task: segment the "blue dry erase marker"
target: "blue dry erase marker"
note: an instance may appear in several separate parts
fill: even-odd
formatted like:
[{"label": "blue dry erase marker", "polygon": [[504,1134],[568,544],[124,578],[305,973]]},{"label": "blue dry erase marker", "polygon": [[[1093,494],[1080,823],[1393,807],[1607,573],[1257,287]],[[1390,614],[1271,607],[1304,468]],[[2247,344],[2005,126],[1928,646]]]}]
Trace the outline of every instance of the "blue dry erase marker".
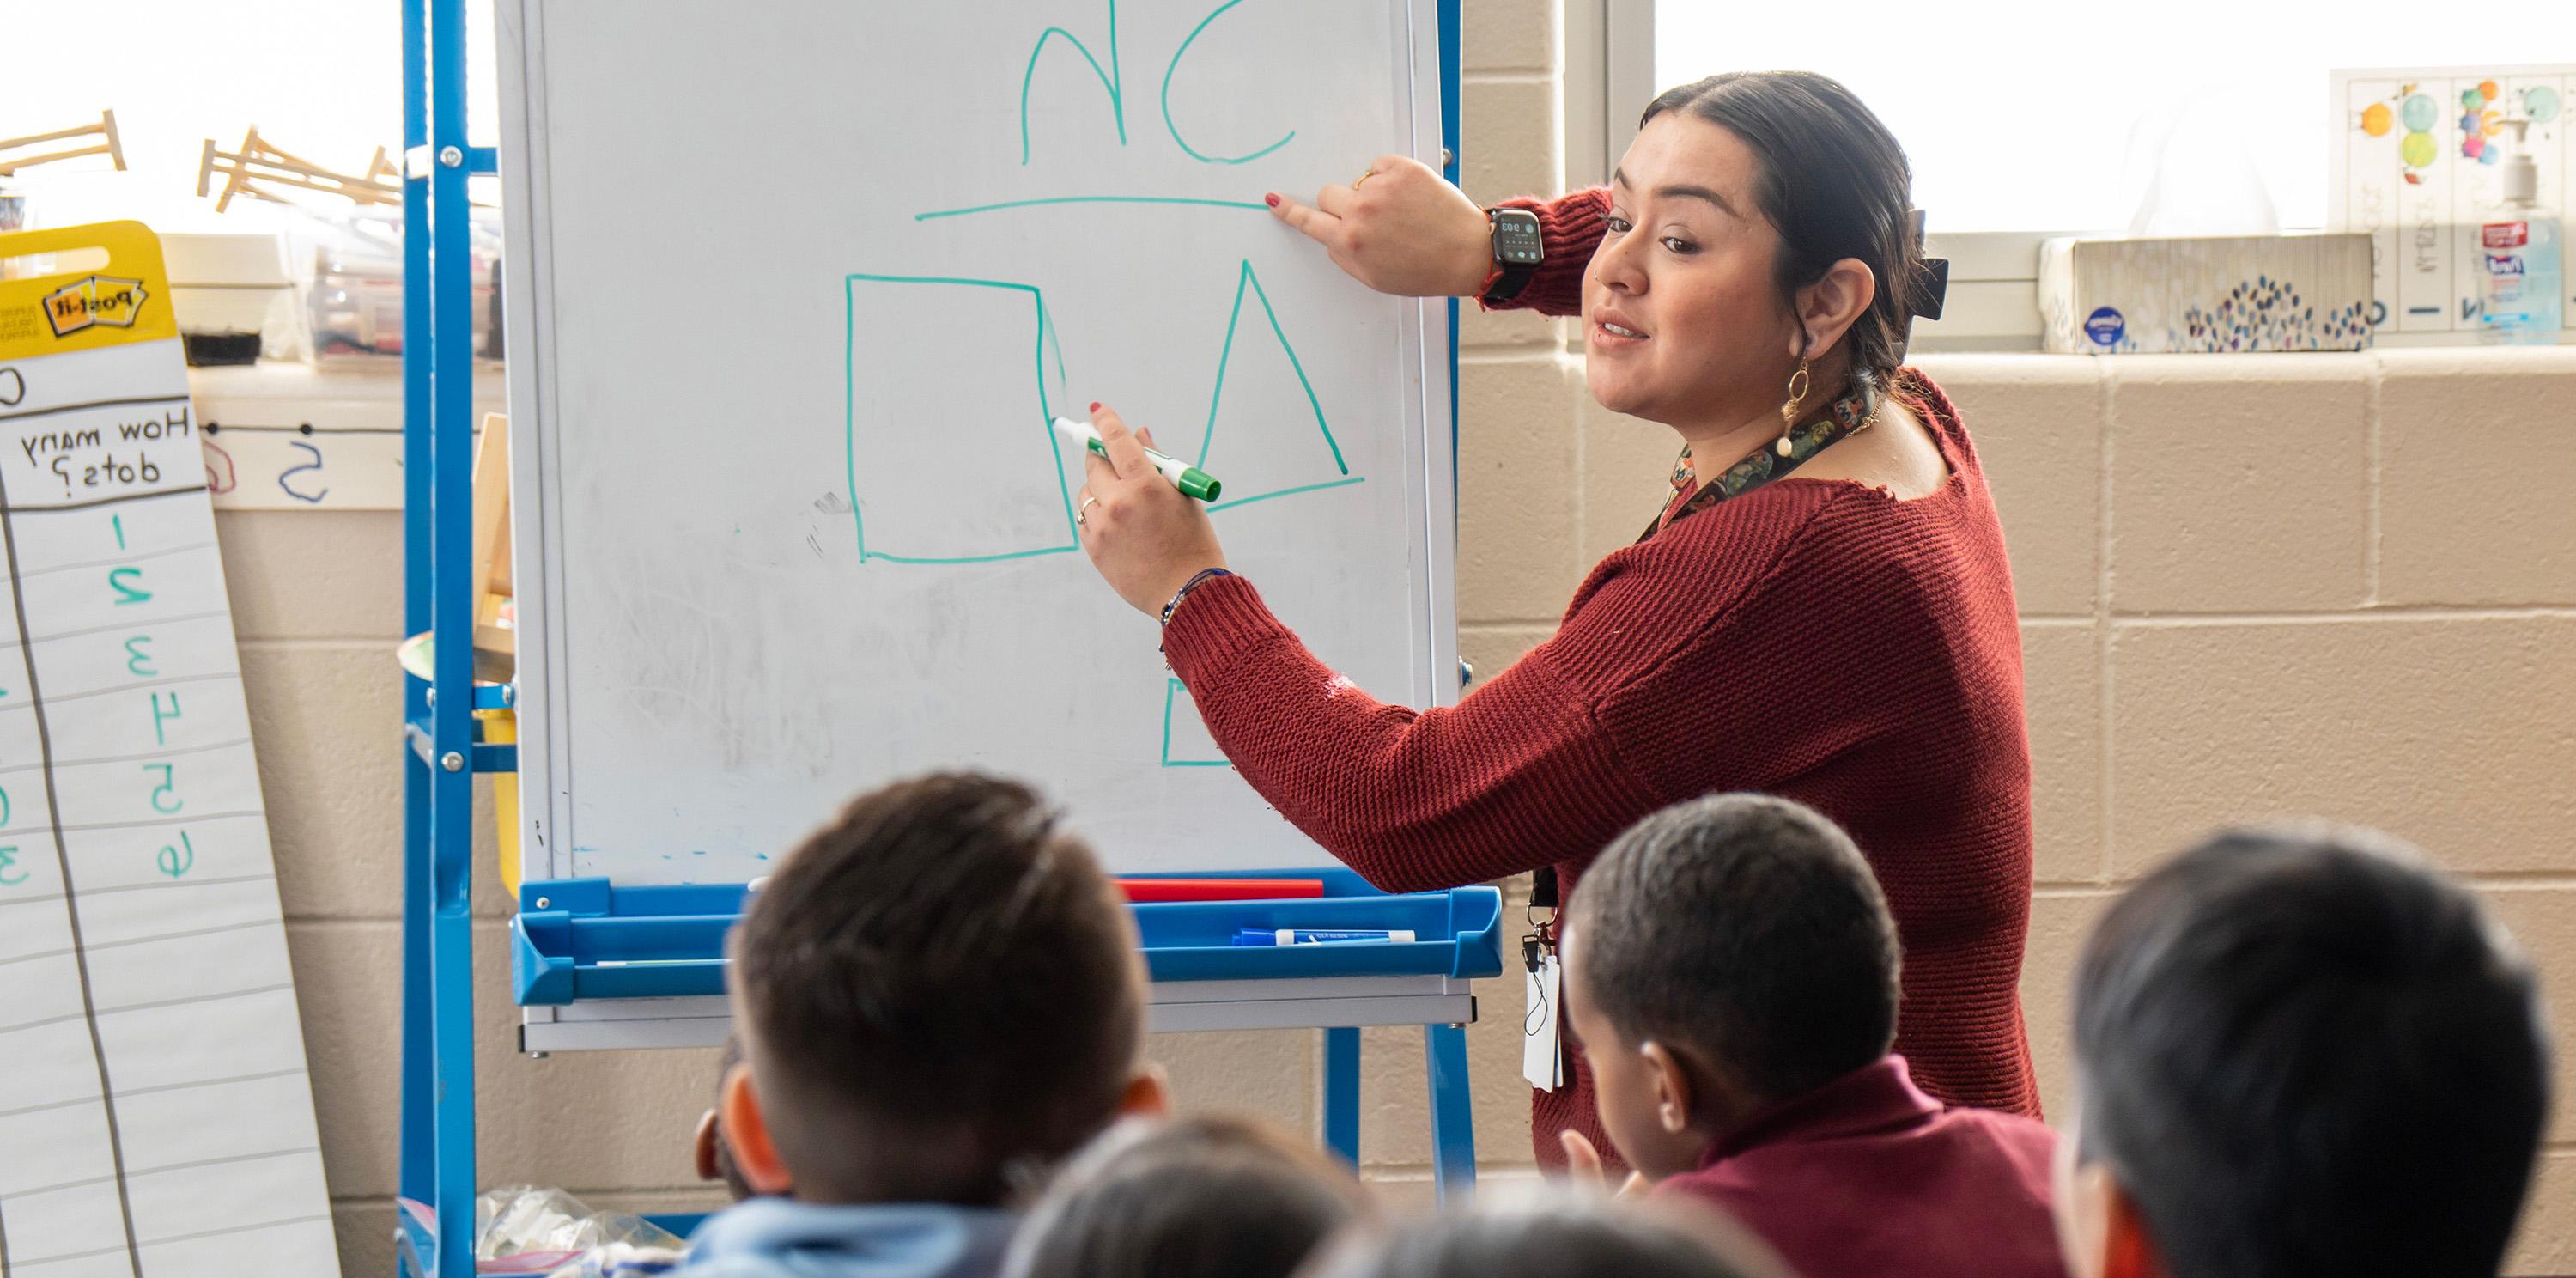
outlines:
[{"label": "blue dry erase marker", "polygon": [[1232,944],[1239,947],[1259,947],[1322,944],[1375,943],[1412,943],[1416,934],[1409,930],[1359,930],[1271,929],[1244,927],[1236,931]]},{"label": "blue dry erase marker", "polygon": [[[1206,473],[1150,448],[1143,450],[1152,465],[1184,494],[1205,502],[1215,501],[1221,492],[1221,482]],[[1068,440],[1083,445],[1088,451],[1106,458],[1106,447],[1096,429],[1088,424],[1057,416],[1053,424]]]}]

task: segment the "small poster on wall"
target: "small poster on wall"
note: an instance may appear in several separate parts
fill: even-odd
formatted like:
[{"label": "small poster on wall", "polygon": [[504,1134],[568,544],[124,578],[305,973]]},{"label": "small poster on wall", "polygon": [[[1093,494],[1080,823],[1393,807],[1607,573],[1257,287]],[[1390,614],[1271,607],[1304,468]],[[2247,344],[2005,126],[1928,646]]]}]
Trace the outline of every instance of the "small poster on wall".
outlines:
[{"label": "small poster on wall", "polygon": [[[2377,343],[2397,344],[2477,341],[2482,326],[2480,228],[2506,212],[2508,162],[2518,153],[2528,154],[2537,173],[2536,211],[2563,220],[2570,206],[2572,148],[2566,111],[2576,92],[2576,64],[2518,66],[2339,70],[2330,74],[2329,227],[2371,233],[2375,246],[2371,316]],[[2576,305],[2560,306],[2570,333],[2576,335]]]}]

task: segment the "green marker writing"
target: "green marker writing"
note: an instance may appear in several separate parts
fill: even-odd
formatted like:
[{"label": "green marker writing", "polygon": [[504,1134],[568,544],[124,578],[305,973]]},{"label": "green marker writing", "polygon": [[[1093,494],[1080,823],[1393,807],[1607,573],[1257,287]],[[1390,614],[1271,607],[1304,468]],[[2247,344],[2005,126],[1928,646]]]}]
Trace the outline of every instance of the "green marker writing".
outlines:
[{"label": "green marker writing", "polygon": [[[1205,502],[1216,501],[1221,491],[1221,482],[1206,473],[1148,447],[1142,450],[1156,468],[1185,495]],[[1085,447],[1092,453],[1108,458],[1107,449],[1097,430],[1089,424],[1057,416],[1053,425],[1069,440]]]}]

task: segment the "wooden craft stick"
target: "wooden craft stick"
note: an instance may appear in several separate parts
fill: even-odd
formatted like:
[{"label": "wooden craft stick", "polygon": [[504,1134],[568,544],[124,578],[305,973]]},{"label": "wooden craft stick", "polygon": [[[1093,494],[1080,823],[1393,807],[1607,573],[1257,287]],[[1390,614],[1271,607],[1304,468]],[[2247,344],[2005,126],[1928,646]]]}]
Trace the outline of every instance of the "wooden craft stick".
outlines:
[{"label": "wooden craft stick", "polygon": [[43,144],[93,136],[104,139],[96,145],[15,159],[0,157],[0,176],[11,176],[21,170],[43,164],[98,155],[108,155],[116,171],[124,171],[126,167],[112,110],[104,110],[100,123],[9,139],[0,139],[0,152]]}]

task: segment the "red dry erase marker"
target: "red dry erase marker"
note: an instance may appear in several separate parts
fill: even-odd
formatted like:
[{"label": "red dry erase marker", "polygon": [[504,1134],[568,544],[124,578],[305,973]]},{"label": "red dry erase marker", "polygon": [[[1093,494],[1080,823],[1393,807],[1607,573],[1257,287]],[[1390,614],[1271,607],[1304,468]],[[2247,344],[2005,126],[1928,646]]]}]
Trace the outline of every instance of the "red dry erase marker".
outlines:
[{"label": "red dry erase marker", "polygon": [[1147,903],[1321,898],[1324,894],[1321,879],[1230,879],[1226,878],[1156,879],[1122,878],[1118,882],[1130,902]]}]

